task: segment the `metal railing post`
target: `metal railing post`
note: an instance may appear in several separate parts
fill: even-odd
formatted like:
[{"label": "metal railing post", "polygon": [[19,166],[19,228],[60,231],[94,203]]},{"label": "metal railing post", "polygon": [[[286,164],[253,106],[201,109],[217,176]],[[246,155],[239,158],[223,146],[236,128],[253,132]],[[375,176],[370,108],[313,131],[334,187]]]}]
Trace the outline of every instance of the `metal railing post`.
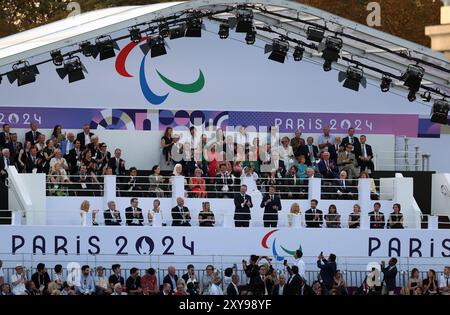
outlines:
[{"label": "metal railing post", "polygon": [[414,168],[415,166],[415,171],[419,171],[419,146],[416,145],[414,148],[415,148],[415,163]]},{"label": "metal railing post", "polygon": [[430,155],[429,153],[425,153],[423,154],[422,155],[422,171],[429,171],[430,165]]}]

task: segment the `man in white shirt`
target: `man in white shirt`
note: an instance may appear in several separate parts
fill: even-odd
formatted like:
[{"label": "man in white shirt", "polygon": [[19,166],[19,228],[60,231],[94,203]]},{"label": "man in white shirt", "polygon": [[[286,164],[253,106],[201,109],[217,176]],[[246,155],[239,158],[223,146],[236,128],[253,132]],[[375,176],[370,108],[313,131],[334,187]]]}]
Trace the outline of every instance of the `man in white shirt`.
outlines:
[{"label": "man in white shirt", "polygon": [[300,249],[295,251],[294,257],[299,270],[298,274],[304,279],[306,279],[306,265],[303,259],[302,260],[303,253]]},{"label": "man in white shirt", "polygon": [[211,286],[209,290],[209,295],[223,295],[223,291],[221,287],[221,281],[222,281],[220,276],[218,275],[217,274],[214,278],[214,282]]},{"label": "man in white shirt", "polygon": [[439,284],[439,288],[441,295],[450,295],[450,266],[446,266],[443,273],[440,277]]},{"label": "man in white shirt", "polygon": [[22,265],[18,264],[15,269],[15,273],[11,276],[11,283],[12,291],[13,295],[26,295],[26,292],[25,283],[27,279],[25,272]]},{"label": "man in white shirt", "polygon": [[123,288],[121,284],[122,283],[116,283],[114,286],[114,293],[110,294],[113,295],[127,295],[127,292],[123,292]]}]

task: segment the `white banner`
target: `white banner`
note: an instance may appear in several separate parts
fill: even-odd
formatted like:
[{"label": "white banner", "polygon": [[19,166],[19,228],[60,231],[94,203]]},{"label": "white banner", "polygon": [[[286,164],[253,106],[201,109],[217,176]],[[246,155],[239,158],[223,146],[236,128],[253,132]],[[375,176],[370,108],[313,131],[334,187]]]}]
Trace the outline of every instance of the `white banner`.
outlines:
[{"label": "white banner", "polygon": [[252,254],[273,256],[277,261],[281,261],[286,257],[291,257],[294,251],[301,247],[305,256],[315,256],[321,251],[347,257],[380,257],[441,258],[450,257],[450,236],[447,230],[387,230],[307,229],[282,228],[278,229],[252,228],[179,228],[163,227],[159,228],[145,227],[60,227],[44,228],[39,226],[21,227],[6,226],[1,228],[0,237],[0,253],[12,255],[32,254],[41,255],[139,255],[143,256],[154,255],[170,256],[233,255],[247,256]]}]

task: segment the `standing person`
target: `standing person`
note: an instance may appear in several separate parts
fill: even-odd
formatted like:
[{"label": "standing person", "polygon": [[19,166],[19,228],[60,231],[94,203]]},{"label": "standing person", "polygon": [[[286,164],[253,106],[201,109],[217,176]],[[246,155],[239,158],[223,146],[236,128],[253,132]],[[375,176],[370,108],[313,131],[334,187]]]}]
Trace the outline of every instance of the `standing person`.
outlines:
[{"label": "standing person", "polygon": [[375,202],[373,208],[374,210],[368,213],[370,220],[370,228],[373,229],[384,229],[385,225],[385,219],[384,214],[380,211],[381,205],[379,202]]},{"label": "standing person", "polygon": [[75,287],[77,294],[86,295],[92,295],[96,292],[94,280],[90,273],[90,268],[88,265],[84,265],[81,269],[82,274],[81,277],[80,281],[80,285]]},{"label": "standing person", "polygon": [[25,136],[25,140],[30,142],[33,147],[38,141],[39,135],[41,135],[41,133],[36,129],[38,128],[37,123],[33,122],[30,124],[30,128],[31,130],[26,133]]},{"label": "standing person", "polygon": [[291,269],[292,271],[286,284],[285,287],[283,295],[300,295],[301,288],[302,284],[302,279],[298,273],[299,272],[298,268],[295,264]]},{"label": "standing person", "polygon": [[319,276],[321,280],[322,289],[324,290],[327,295],[330,290],[331,290],[334,283],[334,279],[337,269],[336,259],[336,255],[334,254],[330,254],[328,258],[328,260],[324,258],[323,253],[321,253],[318,258],[317,262],[317,266],[320,270]]},{"label": "standing person", "polygon": [[[304,279],[306,279],[306,265],[303,259],[302,260],[303,254],[303,253],[301,249],[297,249],[294,254],[295,264],[298,268],[298,274]],[[288,273],[291,274],[292,274],[291,266],[290,268],[288,264],[287,265],[287,260],[284,261],[284,265],[286,268]]]},{"label": "standing person", "polygon": [[278,219],[278,212],[282,210],[282,207],[280,199],[275,193],[275,186],[269,186],[269,193],[265,194],[262,200],[260,207],[264,209],[263,222],[264,220],[264,227],[277,227]]},{"label": "standing person", "polygon": [[125,210],[126,224],[129,226],[142,226],[143,224],[144,219],[143,218],[142,209],[138,207],[138,199],[136,198],[131,198],[130,204],[131,206],[126,208]]},{"label": "standing person", "polygon": [[251,196],[246,194],[247,190],[247,185],[241,185],[240,189],[240,193],[236,195],[234,199],[235,209],[234,219],[235,221],[235,227],[249,227],[249,223],[251,219],[251,215],[250,210],[253,206]]},{"label": "standing person", "polygon": [[177,205],[171,209],[172,219],[172,226],[191,226],[190,222],[191,218],[190,212],[188,208],[184,205],[184,198],[178,196],[177,201]]},{"label": "standing person", "polygon": [[214,282],[215,277],[214,266],[210,265],[207,265],[206,270],[206,275],[203,276],[202,281],[202,291],[202,295],[209,295],[210,289],[212,285]]},{"label": "standing person", "polygon": [[400,213],[401,207],[401,205],[397,203],[396,202],[393,206],[393,211],[390,215],[388,219],[388,228],[393,229],[402,229],[404,228],[403,223],[403,215],[404,214]]},{"label": "standing person", "polygon": [[226,295],[233,296],[235,296],[240,295],[239,282],[239,275],[235,274],[234,273],[231,277],[231,282],[228,286],[226,290]]},{"label": "standing person", "polygon": [[305,217],[306,227],[311,228],[320,228],[323,223],[323,213],[321,210],[317,209],[318,202],[316,199],[312,199],[310,203],[311,207],[310,209],[305,212]]},{"label": "standing person", "polygon": [[357,204],[356,203],[353,207],[353,211],[354,212],[350,213],[348,220],[348,227],[351,228],[359,228],[360,226],[361,213],[361,209],[359,205]]},{"label": "standing person", "polygon": [[91,139],[94,134],[91,132],[90,131],[90,125],[86,123],[83,126],[83,131],[77,134],[77,140],[79,140],[81,145],[81,150],[84,150],[87,145],[91,143]]},{"label": "standing person", "polygon": [[396,265],[398,260],[394,257],[389,260],[388,265],[389,266],[385,267],[385,263],[383,260],[381,263],[381,270],[383,274],[383,281],[382,294],[385,295],[394,295],[394,291],[396,288],[396,276],[398,271]]},{"label": "standing person", "polygon": [[172,294],[176,289],[177,287],[178,277],[176,273],[176,270],[174,266],[168,266],[168,271],[167,275],[163,278],[163,285],[167,283],[168,284],[170,285]]},{"label": "standing person", "polygon": [[219,275],[215,275],[213,284],[211,286],[209,290],[209,295],[224,295],[221,285],[222,280],[220,276]]}]

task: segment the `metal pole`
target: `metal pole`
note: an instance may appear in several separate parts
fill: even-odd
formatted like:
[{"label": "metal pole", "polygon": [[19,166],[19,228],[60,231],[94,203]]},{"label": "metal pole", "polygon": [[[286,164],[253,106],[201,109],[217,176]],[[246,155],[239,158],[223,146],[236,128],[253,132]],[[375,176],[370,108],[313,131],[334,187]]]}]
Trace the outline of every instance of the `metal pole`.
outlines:
[{"label": "metal pole", "polygon": [[426,153],[422,155],[422,165],[423,171],[429,171],[430,167],[430,154],[428,153]]},{"label": "metal pole", "polygon": [[414,168],[415,166],[415,171],[419,171],[419,146],[417,145],[413,148],[415,148],[415,163]]},{"label": "metal pole", "polygon": [[404,139],[404,157],[405,171],[409,171],[409,168],[408,153],[409,148],[408,143],[409,139],[405,136]]}]

